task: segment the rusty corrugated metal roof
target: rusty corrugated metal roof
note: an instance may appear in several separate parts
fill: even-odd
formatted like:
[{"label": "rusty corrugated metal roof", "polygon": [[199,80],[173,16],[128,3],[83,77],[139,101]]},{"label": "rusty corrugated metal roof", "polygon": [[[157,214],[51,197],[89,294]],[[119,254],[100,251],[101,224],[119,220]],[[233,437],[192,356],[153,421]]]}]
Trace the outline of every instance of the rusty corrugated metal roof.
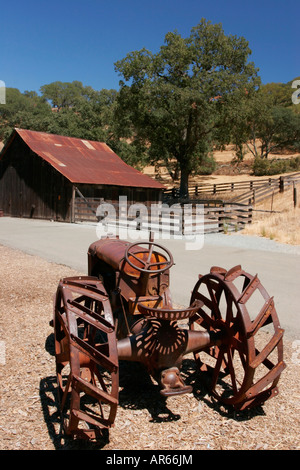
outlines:
[{"label": "rusty corrugated metal roof", "polygon": [[15,129],[15,131],[31,149],[35,153],[46,161],[73,183],[90,184],[97,184],[164,189],[164,186],[158,182],[128,165],[104,143],[34,131],[19,129]]}]

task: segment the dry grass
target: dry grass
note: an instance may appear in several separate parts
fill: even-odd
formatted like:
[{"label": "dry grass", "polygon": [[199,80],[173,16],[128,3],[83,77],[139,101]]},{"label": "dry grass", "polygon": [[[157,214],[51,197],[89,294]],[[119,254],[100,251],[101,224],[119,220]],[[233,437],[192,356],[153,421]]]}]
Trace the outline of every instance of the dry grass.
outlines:
[{"label": "dry grass", "polygon": [[[273,199],[269,198],[254,207],[253,220],[252,224],[248,225],[241,233],[247,235],[253,235],[265,237],[282,243],[294,245],[300,245],[300,204],[299,202],[295,208],[293,201],[293,192],[291,189],[281,194],[275,195]],[[275,212],[259,212],[262,211],[270,211],[272,210]]]},{"label": "dry grass", "polygon": [[[268,238],[282,243],[294,245],[300,245],[300,201],[294,209],[293,198],[293,192],[290,188],[283,193],[268,198],[264,201],[255,205],[253,215],[253,223],[247,226],[240,234],[260,236]],[[224,171],[218,171],[211,175],[201,175],[190,178],[190,185],[208,183],[212,184],[243,181],[254,181],[265,180],[267,176],[256,177],[251,174],[251,167],[253,163],[253,158],[251,154],[247,154],[243,166],[240,167],[232,163],[235,155],[233,146],[228,146],[227,150],[215,152],[214,157],[220,168],[224,167]],[[163,184],[169,187],[173,187],[174,185],[166,169],[162,165],[158,168],[150,167],[145,168],[144,172],[154,178],[157,170],[159,177]],[[291,158],[297,156],[294,154],[287,154],[279,155],[270,155],[270,158]],[[218,198],[227,197],[229,193],[219,193],[214,197]],[[299,188],[298,191],[298,200],[300,199]],[[275,175],[274,178],[279,178],[280,175]],[[208,198],[213,198],[213,195],[209,195]],[[231,192],[230,196],[235,195]],[[234,194],[238,195],[238,191]]]},{"label": "dry grass", "polygon": [[[238,164],[235,161],[235,149],[233,145],[229,145],[222,151],[214,151],[214,159],[217,164],[217,169],[212,175],[198,175],[190,177],[190,185],[192,186],[197,184],[206,183],[210,184],[239,181],[247,181],[251,180],[256,181],[262,179],[266,179],[266,176],[257,177],[251,174],[254,159],[253,155],[249,152],[245,155],[243,162]],[[173,182],[165,166],[164,166],[162,162],[156,166],[149,166],[144,168],[143,172],[150,176],[159,180],[168,187],[173,187],[179,184],[179,180]],[[286,152],[281,154],[270,154],[268,159],[289,159],[300,155],[297,153]]]}]

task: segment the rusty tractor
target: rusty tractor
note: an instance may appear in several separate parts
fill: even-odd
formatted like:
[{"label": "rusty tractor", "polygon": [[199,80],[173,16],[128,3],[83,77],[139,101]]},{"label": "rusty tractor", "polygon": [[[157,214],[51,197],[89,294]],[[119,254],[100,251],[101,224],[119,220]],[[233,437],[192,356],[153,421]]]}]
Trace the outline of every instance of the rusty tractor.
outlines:
[{"label": "rusty tractor", "polygon": [[[109,236],[93,243],[88,250],[88,275],[61,279],[55,296],[53,325],[54,329],[57,383],[59,405],[64,432],[75,438],[97,439],[114,424],[118,404],[119,382],[119,361],[134,361],[142,363],[163,397],[192,392],[192,386],[185,383],[182,374],[183,358],[188,355],[195,360],[195,368],[205,380],[211,394],[220,404],[240,410],[262,405],[266,400],[278,393],[277,384],[285,365],[283,359],[283,331],[280,326],[273,299],[266,291],[257,276],[250,275],[238,265],[229,270],[213,266],[208,274],[199,276],[191,294],[190,305],[186,308],[177,308],[172,303],[170,291],[170,269],[174,263],[172,255],[169,250],[154,242],[152,236],[146,243],[131,243]],[[255,297],[255,313],[251,300]]]}]

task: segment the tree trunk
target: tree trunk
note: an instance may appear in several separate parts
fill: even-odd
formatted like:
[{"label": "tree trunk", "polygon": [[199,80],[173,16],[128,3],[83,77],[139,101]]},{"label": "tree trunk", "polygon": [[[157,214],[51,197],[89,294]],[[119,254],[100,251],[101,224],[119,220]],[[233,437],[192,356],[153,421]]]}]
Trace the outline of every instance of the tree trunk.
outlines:
[{"label": "tree trunk", "polygon": [[180,185],[180,197],[188,197],[189,182],[189,178],[190,172],[188,168],[187,169],[187,165],[181,164],[180,167],[181,172]]}]

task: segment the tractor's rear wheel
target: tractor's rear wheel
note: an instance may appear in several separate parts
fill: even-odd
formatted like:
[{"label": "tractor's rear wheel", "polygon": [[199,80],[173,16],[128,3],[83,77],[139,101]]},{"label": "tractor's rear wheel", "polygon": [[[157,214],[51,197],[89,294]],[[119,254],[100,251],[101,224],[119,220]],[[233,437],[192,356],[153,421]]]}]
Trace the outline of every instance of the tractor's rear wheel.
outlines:
[{"label": "tractor's rear wheel", "polygon": [[242,270],[241,266],[237,266],[228,271],[214,266],[209,274],[199,277],[191,296],[191,304],[196,300],[200,301],[201,305],[198,311],[190,320],[190,330],[204,329],[220,338],[216,346],[209,347],[201,351],[194,353],[197,368],[203,375],[213,396],[219,401],[227,405],[232,405],[237,409],[242,410],[263,404],[267,399],[278,393],[277,386],[281,373],[285,367],[283,360],[283,331],[280,326],[273,299],[268,294],[257,277],[249,274]]},{"label": "tractor's rear wheel", "polygon": [[62,278],[58,286],[54,304],[54,328],[57,384],[59,405],[64,432],[68,435],[79,438],[96,439],[102,436],[114,423],[118,402],[118,362],[115,329],[109,300],[106,292],[102,284],[97,278],[91,277]]}]

